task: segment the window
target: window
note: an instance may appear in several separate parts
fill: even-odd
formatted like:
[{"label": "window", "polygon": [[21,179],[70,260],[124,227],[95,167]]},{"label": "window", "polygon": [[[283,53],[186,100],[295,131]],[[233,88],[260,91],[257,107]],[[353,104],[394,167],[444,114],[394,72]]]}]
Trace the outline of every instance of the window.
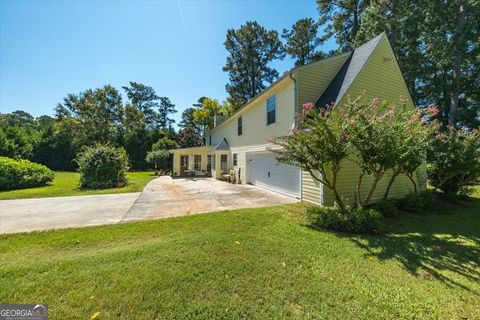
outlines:
[{"label": "window", "polygon": [[267,99],[266,107],[267,111],[267,125],[269,125],[276,122],[276,96],[274,95]]},{"label": "window", "polygon": [[237,121],[237,130],[238,136],[242,135],[243,131],[242,122],[243,122],[242,117],[239,117]]},{"label": "window", "polygon": [[237,154],[235,154],[237,153],[233,154],[233,166],[237,166]]},{"label": "window", "polygon": [[182,155],[180,158],[181,167],[188,167],[188,156],[186,155]]},{"label": "window", "polygon": [[201,171],[201,155],[195,155],[194,158],[194,170],[197,171]]},{"label": "window", "polygon": [[221,155],[221,168],[222,172],[226,172],[227,170],[227,155]]},{"label": "window", "polygon": [[214,155],[212,155],[211,158],[212,159],[211,162],[212,160],[211,164],[212,170],[215,170],[216,166],[216,156]]},{"label": "window", "polygon": [[212,169],[212,157],[211,155],[207,155],[207,172],[210,172]]},{"label": "window", "polygon": [[212,144],[212,137],[213,136],[209,135],[209,144],[207,145],[211,146]]}]

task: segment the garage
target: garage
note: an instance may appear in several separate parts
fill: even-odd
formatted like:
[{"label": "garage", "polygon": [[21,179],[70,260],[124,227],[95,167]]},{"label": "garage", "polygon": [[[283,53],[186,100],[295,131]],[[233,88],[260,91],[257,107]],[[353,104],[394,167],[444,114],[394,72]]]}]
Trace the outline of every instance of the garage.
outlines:
[{"label": "garage", "polygon": [[286,164],[278,163],[272,153],[253,153],[248,155],[247,156],[247,182],[251,184],[290,196],[300,198],[300,168]]}]

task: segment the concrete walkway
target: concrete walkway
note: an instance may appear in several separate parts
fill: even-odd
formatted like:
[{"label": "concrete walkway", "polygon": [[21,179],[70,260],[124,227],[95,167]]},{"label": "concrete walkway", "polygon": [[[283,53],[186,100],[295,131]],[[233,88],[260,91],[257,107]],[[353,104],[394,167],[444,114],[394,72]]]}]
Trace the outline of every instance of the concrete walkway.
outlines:
[{"label": "concrete walkway", "polygon": [[118,223],[124,216],[128,210],[138,197],[140,192],[123,194],[105,195],[76,196],[13,200],[4,200],[0,201],[0,233],[9,233],[62,228],[110,224]]},{"label": "concrete walkway", "polygon": [[171,217],[215,211],[243,208],[260,207],[297,202],[299,200],[250,185],[236,185],[209,178],[191,179],[173,179],[164,175],[149,182],[142,193],[131,193],[108,195],[77,196],[14,200],[0,200],[0,233],[10,233],[63,228],[111,224],[139,220]]},{"label": "concrete walkway", "polygon": [[166,175],[153,180],[149,183],[122,220],[124,222],[135,220],[161,218],[194,214],[207,212],[257,207],[261,207],[298,202],[300,200],[289,197],[257,187],[249,185],[239,185],[231,184],[211,178],[185,179],[184,178],[172,179]]}]

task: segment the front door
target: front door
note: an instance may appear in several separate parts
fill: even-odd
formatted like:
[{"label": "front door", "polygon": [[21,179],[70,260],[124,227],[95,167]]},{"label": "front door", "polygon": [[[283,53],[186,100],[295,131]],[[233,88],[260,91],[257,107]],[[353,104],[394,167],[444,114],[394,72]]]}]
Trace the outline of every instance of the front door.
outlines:
[{"label": "front door", "polygon": [[187,171],[189,167],[189,156],[187,155],[181,155],[180,158],[180,176],[184,176],[185,175],[185,171]]}]

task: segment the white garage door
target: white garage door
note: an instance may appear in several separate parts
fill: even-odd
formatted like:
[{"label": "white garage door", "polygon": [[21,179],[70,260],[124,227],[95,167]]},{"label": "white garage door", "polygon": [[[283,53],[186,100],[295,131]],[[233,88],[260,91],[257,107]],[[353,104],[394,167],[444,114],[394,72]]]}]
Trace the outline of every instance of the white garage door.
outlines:
[{"label": "white garage door", "polygon": [[247,167],[248,183],[265,188],[294,197],[300,197],[300,168],[284,164],[278,163],[272,153],[255,153],[247,156]]}]

